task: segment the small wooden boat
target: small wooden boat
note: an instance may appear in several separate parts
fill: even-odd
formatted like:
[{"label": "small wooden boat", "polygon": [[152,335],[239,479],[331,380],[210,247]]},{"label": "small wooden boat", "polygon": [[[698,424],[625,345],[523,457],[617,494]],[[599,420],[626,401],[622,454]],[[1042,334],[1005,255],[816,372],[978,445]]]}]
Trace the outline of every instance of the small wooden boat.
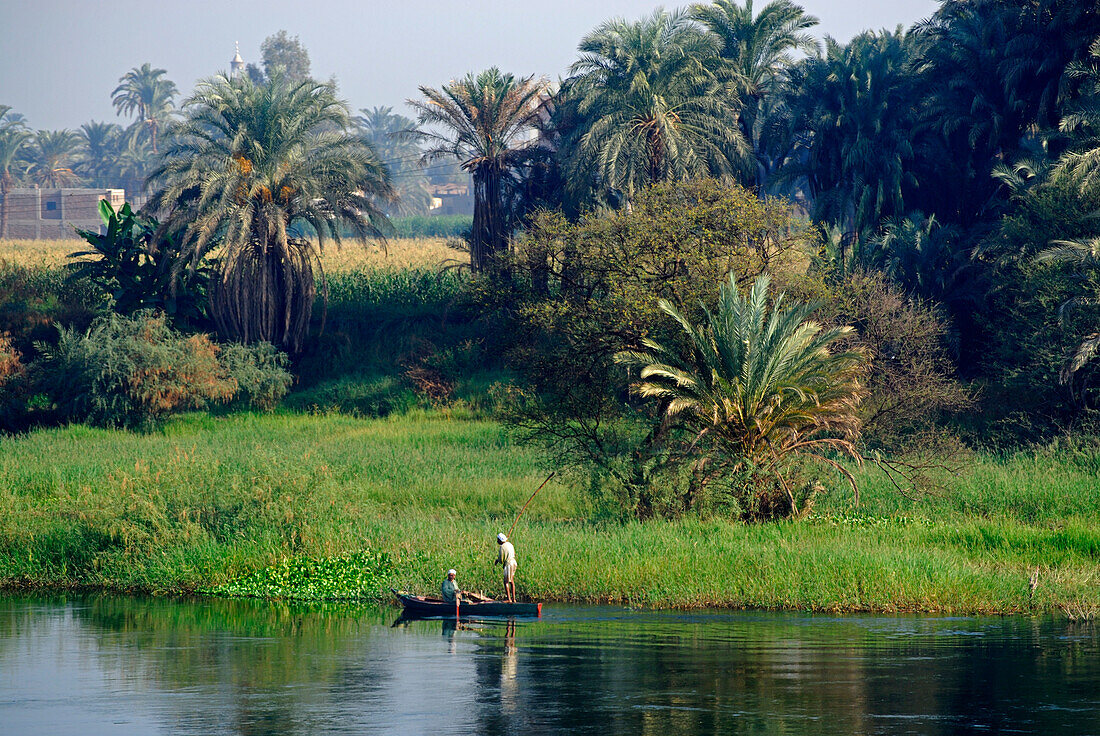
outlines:
[{"label": "small wooden boat", "polygon": [[443,601],[443,599],[417,596],[391,589],[394,594],[403,605],[405,614],[412,616],[454,617],[499,616],[541,616],[541,603],[511,603],[502,601],[488,600],[477,602],[462,601],[456,608],[456,604]]}]

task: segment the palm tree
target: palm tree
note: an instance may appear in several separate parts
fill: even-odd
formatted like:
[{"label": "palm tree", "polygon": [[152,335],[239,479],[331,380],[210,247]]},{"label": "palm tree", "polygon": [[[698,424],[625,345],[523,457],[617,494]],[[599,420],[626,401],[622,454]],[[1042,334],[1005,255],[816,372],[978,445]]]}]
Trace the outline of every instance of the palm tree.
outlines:
[{"label": "palm tree", "polygon": [[29,163],[28,172],[33,181],[43,187],[61,187],[72,186],[81,180],[74,170],[77,163],[81,144],[80,136],[69,129],[52,131],[48,130],[40,130],[35,133],[33,143],[29,149]]},{"label": "palm tree", "polygon": [[7,193],[14,181],[12,172],[32,135],[23,123],[22,116],[12,113],[10,106],[0,105],[0,238],[7,237],[7,224],[8,214],[6,202]]},{"label": "palm tree", "polygon": [[167,73],[164,69],[153,69],[149,63],[145,63],[139,68],[133,68],[120,78],[120,83],[112,93],[112,101],[119,114],[136,115],[136,122],[140,125],[134,130],[148,135],[151,141],[153,153],[157,153],[157,134],[170,121],[173,108],[173,98],[178,92],[176,85],[169,80],[161,78]]},{"label": "palm tree", "polygon": [[483,271],[506,249],[510,235],[507,231],[504,201],[504,180],[514,175],[530,155],[532,146],[527,134],[535,129],[540,112],[541,96],[546,91],[546,80],[531,76],[519,79],[494,67],[475,75],[470,74],[441,88],[419,87],[426,101],[408,100],[418,114],[418,128],[406,133],[427,143],[428,147],[421,159],[422,164],[453,157],[459,160],[463,169],[472,175],[474,190],[474,216],[471,247],[471,266],[476,271]]},{"label": "palm tree", "polygon": [[729,181],[750,170],[751,148],[738,124],[739,108],[734,77],[718,61],[718,40],[705,32],[686,14],[659,11],[633,24],[619,18],[605,23],[584,38],[579,45],[580,57],[571,67],[563,94],[564,103],[573,107],[579,120],[571,140],[565,142],[573,182],[587,182],[592,172],[606,189],[621,191],[628,199],[637,191],[655,182],[711,176]]},{"label": "palm tree", "polygon": [[119,162],[123,146],[123,130],[118,124],[92,121],[82,125],[78,134],[82,138],[83,150],[79,170],[83,177],[99,186],[116,186],[120,185]]},{"label": "palm tree", "polygon": [[862,33],[845,46],[827,37],[825,58],[806,59],[793,73],[792,88],[798,91],[790,101],[796,138],[796,151],[779,172],[786,181],[804,181],[814,204],[814,218],[840,226],[845,234],[863,236],[873,232],[884,218],[905,215],[905,191],[917,185],[911,168],[915,157],[913,135],[914,103],[907,65],[909,58],[906,39],[900,28],[894,32]]},{"label": "palm tree", "polygon": [[216,77],[199,83],[193,96],[184,104],[184,120],[174,128],[160,164],[148,181],[158,188],[150,202],[152,210],[167,213],[167,225],[182,232],[184,253],[192,266],[216,252],[218,272],[211,290],[211,310],[221,335],[245,342],[265,340],[297,352],[306,336],[316,292],[315,272],[325,284],[318,256],[328,237],[338,245],[348,229],[358,238],[379,237],[390,227],[377,202],[393,196],[387,171],[369,146],[355,132],[347,105],[336,98],[333,86],[308,80],[292,84],[278,74],[261,87],[246,78]]},{"label": "palm tree", "polygon": [[860,426],[856,410],[863,397],[864,355],[858,351],[836,351],[838,341],[852,334],[852,327],[824,328],[809,319],[815,307],[797,303],[785,308],[783,293],[768,306],[769,276],[758,275],[747,295],[740,294],[734,275],[722,286],[716,312],[706,311],[706,324],[695,325],[671,303],[662,299],[659,307],[679,324],[688,348],[643,339],[644,350],[627,350],[616,355],[617,362],[640,370],[640,381],[632,388],[639,396],[658,400],[666,421],[677,422],[695,434],[694,447],[706,436],[719,456],[710,459],[716,468],[732,474],[748,471],[773,475],[786,498],[786,505],[771,505],[771,510],[788,516],[799,513],[789,481],[790,462],[801,457],[840,469],[852,482],[850,474],[824,452],[838,451],[860,460],[854,444]]},{"label": "palm tree", "polygon": [[[1078,270],[1081,283],[1092,285],[1094,293],[1085,297],[1073,297],[1059,306],[1058,314],[1060,319],[1071,309],[1077,307],[1096,307],[1100,293],[1095,287],[1100,275],[1100,236],[1090,238],[1052,241],[1049,246],[1038,254],[1035,260],[1041,263],[1070,265]],[[1065,364],[1060,374],[1060,380],[1063,385],[1071,385],[1081,370],[1100,355],[1100,329],[1084,337],[1072,356]],[[1087,407],[1088,380],[1081,382],[1080,392],[1074,391],[1074,401],[1078,406]]]},{"label": "palm tree", "polygon": [[426,174],[418,164],[423,152],[414,138],[403,133],[415,127],[415,121],[394,112],[392,107],[375,107],[360,110],[361,114],[355,120],[363,135],[390,170],[397,198],[392,205],[393,213],[402,216],[423,214],[428,211],[431,197]]},{"label": "palm tree", "polygon": [[1077,178],[1082,189],[1091,191],[1100,187],[1100,36],[1089,46],[1089,58],[1073,64],[1067,69],[1067,76],[1079,84],[1082,94],[1078,101],[1069,108],[1059,124],[1059,130],[1069,138],[1069,146],[1054,168],[1056,173],[1066,173]]},{"label": "palm tree", "polygon": [[791,52],[799,51],[812,56],[820,53],[819,42],[806,31],[820,23],[816,17],[806,14],[803,8],[788,0],[772,0],[754,17],[752,0],[745,0],[745,6],[739,6],[735,0],[715,0],[710,5],[698,4],[692,7],[692,16],[720,40],[719,55],[731,65],[739,81],[742,106],[740,121],[743,135],[751,142],[757,162],[756,183],[763,188],[774,163],[768,160],[765,152],[766,116],[761,114],[764,99],[783,92],[786,82],[785,72],[796,62]]}]

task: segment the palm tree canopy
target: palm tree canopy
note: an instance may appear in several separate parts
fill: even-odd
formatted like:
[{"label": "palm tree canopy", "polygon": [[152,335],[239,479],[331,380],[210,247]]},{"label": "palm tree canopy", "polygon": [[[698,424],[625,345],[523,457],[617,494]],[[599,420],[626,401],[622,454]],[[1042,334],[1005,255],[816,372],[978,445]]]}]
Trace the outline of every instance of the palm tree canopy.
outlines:
[{"label": "palm tree canopy", "polygon": [[754,17],[752,0],[747,0],[742,7],[734,0],[715,0],[710,5],[699,4],[692,6],[692,15],[721,41],[720,56],[730,61],[740,76],[746,92],[753,96],[763,96],[781,73],[796,61],[791,52],[800,51],[809,55],[816,55],[821,51],[818,41],[806,31],[820,23],[817,17],[806,14],[802,7],[788,0],[772,0]]},{"label": "palm tree canopy", "polygon": [[144,121],[171,108],[172,99],[179,91],[172,81],[163,78],[167,71],[159,68],[153,69],[149,63],[145,63],[140,68],[136,67],[130,70],[119,79],[120,84],[112,91],[112,101],[119,114],[137,115],[138,120]]},{"label": "palm tree canopy", "polygon": [[855,410],[863,397],[864,355],[857,351],[834,351],[838,341],[852,333],[851,327],[825,328],[809,319],[816,307],[804,304],[785,305],[782,293],[768,306],[769,277],[765,274],[757,277],[748,293],[742,295],[733,276],[722,285],[716,312],[706,311],[706,324],[695,325],[672,304],[662,299],[660,308],[679,324],[688,346],[686,350],[645,339],[644,350],[627,350],[616,355],[616,362],[640,369],[640,380],[633,388],[641,396],[660,400],[667,418],[679,420],[695,431],[708,432],[732,457],[761,462],[793,452],[812,452],[825,446],[855,452],[850,442],[857,434],[859,426]]},{"label": "palm tree canopy", "polygon": [[359,238],[381,237],[390,225],[375,203],[393,195],[388,172],[370,146],[354,133],[347,105],[336,98],[333,87],[310,80],[292,84],[277,76],[267,85],[255,86],[249,79],[219,76],[199,83],[193,96],[184,104],[185,120],[173,129],[161,163],[150,175],[149,183],[159,188],[152,203],[184,223],[197,260],[216,244],[231,246],[252,241],[284,243],[290,229],[299,223],[307,223],[323,244],[328,237],[339,243],[345,226]]},{"label": "palm tree canopy", "polygon": [[419,129],[406,131],[429,145],[422,158],[424,164],[443,158],[455,157],[465,170],[472,172],[484,167],[505,169],[521,157],[527,142],[526,134],[535,127],[539,114],[540,95],[546,90],[547,80],[531,77],[517,78],[494,67],[475,75],[470,74],[437,90],[429,87],[419,87],[426,100],[409,100],[408,104],[418,112]]},{"label": "palm tree canopy", "polygon": [[29,174],[36,183],[46,187],[60,187],[71,186],[79,182],[79,176],[74,172],[81,146],[81,137],[71,130],[40,130],[35,133],[32,146],[29,151]]},{"label": "palm tree canopy", "polygon": [[715,36],[704,32],[686,13],[659,11],[635,23],[616,18],[601,25],[580,42],[580,57],[571,67],[564,94],[566,102],[575,106],[580,121],[573,143],[581,154],[573,159],[573,180],[587,179],[585,168],[593,169],[606,187],[630,194],[652,182],[712,176],[729,181],[749,169],[751,150],[738,124],[739,109],[735,80],[717,63],[719,43]]},{"label": "palm tree canopy", "polygon": [[407,130],[405,134],[427,145],[421,164],[454,157],[472,176],[474,187],[474,214],[471,243],[471,267],[478,271],[485,269],[507,246],[511,229],[505,209],[506,190],[520,168],[532,158],[538,147],[529,134],[535,130],[542,110],[542,95],[546,90],[547,80],[531,77],[517,78],[494,67],[475,75],[470,74],[437,90],[429,87],[419,87],[426,100],[408,100],[418,115],[419,128]]},{"label": "palm tree canopy", "polygon": [[415,121],[402,115],[394,113],[392,107],[375,107],[370,109],[360,109],[361,115],[355,117],[355,121],[363,135],[390,171],[395,187],[396,201],[392,207],[392,213],[400,215],[415,215],[427,212],[430,202],[427,175],[418,165],[423,153],[415,137],[403,133],[415,127]]},{"label": "palm tree canopy", "polygon": [[247,342],[266,340],[299,351],[306,336],[316,294],[314,273],[319,271],[325,283],[317,253],[329,237],[339,245],[345,228],[359,238],[378,237],[391,227],[377,204],[393,196],[388,171],[354,128],[346,103],[337,99],[333,86],[308,80],[293,84],[278,74],[260,87],[248,77],[218,77],[201,82],[184,107],[185,119],[173,129],[162,161],[148,182],[157,187],[149,206],[167,213],[167,228],[183,233],[183,258],[194,266],[215,248],[219,249],[219,276],[211,288],[211,310],[220,333]]}]

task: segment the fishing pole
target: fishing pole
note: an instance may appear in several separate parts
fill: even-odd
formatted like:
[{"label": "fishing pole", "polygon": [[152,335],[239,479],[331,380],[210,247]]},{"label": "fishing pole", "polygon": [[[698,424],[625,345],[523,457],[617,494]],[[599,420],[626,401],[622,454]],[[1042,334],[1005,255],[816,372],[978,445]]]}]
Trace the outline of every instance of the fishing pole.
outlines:
[{"label": "fishing pole", "polygon": [[556,475],[556,471],[553,471],[538,487],[523,506],[507,533],[507,537],[510,539],[513,531],[519,519],[525,511],[528,506],[542,488]]}]

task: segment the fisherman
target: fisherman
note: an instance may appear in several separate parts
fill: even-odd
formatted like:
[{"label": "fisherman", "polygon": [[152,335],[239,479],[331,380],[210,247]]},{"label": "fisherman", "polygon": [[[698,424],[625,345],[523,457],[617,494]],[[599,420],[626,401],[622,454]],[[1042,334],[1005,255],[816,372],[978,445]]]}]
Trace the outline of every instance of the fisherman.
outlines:
[{"label": "fisherman", "polygon": [[514,577],[517,566],[514,546],[508,541],[507,536],[503,533],[497,534],[497,541],[499,546],[497,563],[502,565],[503,569],[503,577],[506,597],[508,602],[515,603],[515,588]]},{"label": "fisherman", "polygon": [[441,585],[441,596],[444,601],[450,603],[456,603],[461,602],[463,595],[463,591],[457,586],[456,579],[457,574],[455,569],[449,569],[444,580]]}]

